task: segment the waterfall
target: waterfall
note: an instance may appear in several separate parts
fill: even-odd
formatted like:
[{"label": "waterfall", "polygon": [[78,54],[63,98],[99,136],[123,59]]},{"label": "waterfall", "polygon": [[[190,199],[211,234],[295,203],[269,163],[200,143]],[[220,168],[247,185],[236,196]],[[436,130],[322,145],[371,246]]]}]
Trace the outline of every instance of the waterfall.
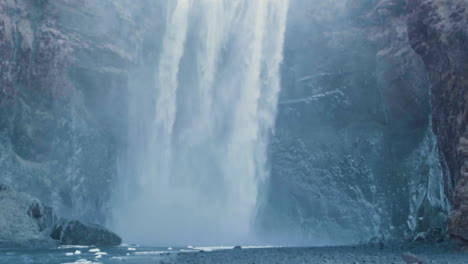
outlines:
[{"label": "waterfall", "polygon": [[128,150],[122,157],[119,181],[120,199],[114,209],[114,226],[130,242],[154,245],[181,245],[194,244],[214,245],[254,242],[252,228],[261,184],[268,178],[266,151],[269,137],[274,127],[278,94],[280,89],[279,69],[282,59],[282,52],[288,4],[286,0],[165,0],[166,15],[163,34],[154,71],[153,85],[143,91],[137,88],[130,90],[129,115]]}]

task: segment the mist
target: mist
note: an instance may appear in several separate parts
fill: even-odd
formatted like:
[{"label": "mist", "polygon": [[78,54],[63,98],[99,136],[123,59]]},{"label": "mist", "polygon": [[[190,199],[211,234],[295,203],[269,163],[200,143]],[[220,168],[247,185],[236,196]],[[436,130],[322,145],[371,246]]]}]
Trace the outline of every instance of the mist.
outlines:
[{"label": "mist", "polygon": [[260,186],[266,182],[269,174],[266,154],[269,137],[273,130],[280,84],[279,73],[288,5],[288,1],[163,1],[163,31],[157,32],[151,65],[139,65],[148,69],[144,84],[139,79],[129,85],[128,147],[121,159],[118,188],[114,217],[115,228],[131,242],[150,245],[213,245],[257,243],[252,228],[255,217]]}]

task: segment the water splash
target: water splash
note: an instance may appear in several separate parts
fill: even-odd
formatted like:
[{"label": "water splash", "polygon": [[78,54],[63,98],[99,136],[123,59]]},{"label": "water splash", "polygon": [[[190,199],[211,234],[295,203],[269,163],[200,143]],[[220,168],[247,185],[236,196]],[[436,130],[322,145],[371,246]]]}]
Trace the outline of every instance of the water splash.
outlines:
[{"label": "water splash", "polygon": [[[266,152],[268,137],[274,126],[278,94],[280,89],[279,76],[288,4],[288,0],[218,0],[179,0],[168,1],[165,29],[155,74],[154,88],[142,93],[137,89],[131,91],[129,135],[129,148],[121,163],[120,189],[122,198],[116,206],[114,220],[116,228],[128,241],[148,244],[175,245],[193,244],[202,245],[215,245],[253,241],[251,227],[257,204],[259,186],[267,179]],[[149,108],[138,102],[146,100],[148,96],[155,99]]]}]

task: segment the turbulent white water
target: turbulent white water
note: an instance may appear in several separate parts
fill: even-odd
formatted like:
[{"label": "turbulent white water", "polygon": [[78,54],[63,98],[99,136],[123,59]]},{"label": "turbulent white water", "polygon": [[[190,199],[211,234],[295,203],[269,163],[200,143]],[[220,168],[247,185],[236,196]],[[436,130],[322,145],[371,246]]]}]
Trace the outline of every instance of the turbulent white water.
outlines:
[{"label": "turbulent white water", "polygon": [[[142,92],[137,89],[130,91],[130,113],[129,148],[122,162],[120,187],[122,200],[117,207],[114,221],[118,232],[130,242],[158,245],[216,245],[253,241],[251,226],[254,218],[261,184],[267,179],[266,150],[269,135],[273,129],[279,90],[279,69],[281,61],[288,4],[286,0],[167,0],[167,15],[162,40],[157,66],[154,72],[154,84],[150,90]],[[150,106],[139,103],[144,101],[152,97]]]}]

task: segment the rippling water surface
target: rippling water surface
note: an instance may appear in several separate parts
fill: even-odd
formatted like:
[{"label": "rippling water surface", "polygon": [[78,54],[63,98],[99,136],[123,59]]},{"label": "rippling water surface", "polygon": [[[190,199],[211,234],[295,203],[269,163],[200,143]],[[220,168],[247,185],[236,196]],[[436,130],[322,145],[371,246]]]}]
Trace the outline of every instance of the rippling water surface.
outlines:
[{"label": "rippling water surface", "polygon": [[39,263],[44,264],[48,263],[55,264],[114,264],[118,263],[159,264],[232,264],[249,263],[262,264],[329,263],[337,264],[362,263],[395,264],[404,263],[401,254],[408,252],[422,259],[425,263],[468,264],[468,253],[456,249],[452,246],[443,244],[433,245],[424,245],[404,244],[406,245],[382,246],[363,245],[359,246],[325,247],[298,247],[294,248],[270,247],[244,247],[240,249],[233,249],[233,247],[198,247],[172,248],[129,246],[125,246],[110,248],[84,247],[63,247],[45,250],[0,250],[0,264]]}]

